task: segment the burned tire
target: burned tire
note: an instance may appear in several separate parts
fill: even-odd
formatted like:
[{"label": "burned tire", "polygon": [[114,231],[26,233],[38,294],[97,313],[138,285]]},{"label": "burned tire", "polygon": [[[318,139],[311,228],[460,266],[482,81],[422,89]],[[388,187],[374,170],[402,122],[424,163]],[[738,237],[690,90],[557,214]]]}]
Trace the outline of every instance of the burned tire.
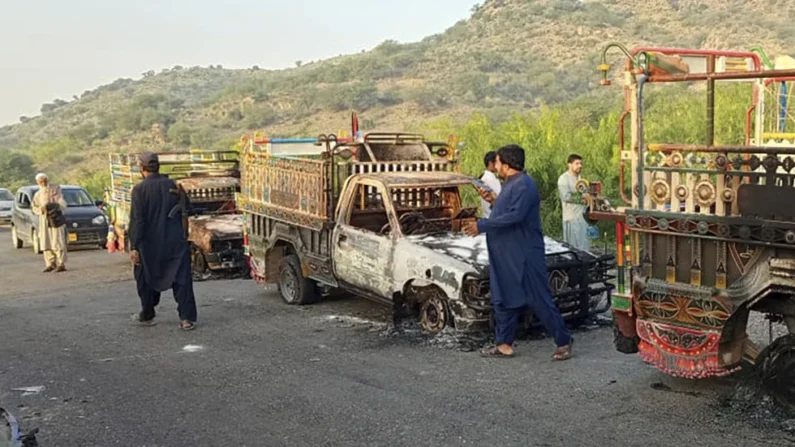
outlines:
[{"label": "burned tire", "polygon": [[19,237],[19,236],[17,232],[16,226],[12,226],[11,233],[12,241],[14,249],[22,249],[23,247],[23,242]]},{"label": "burned tire", "polygon": [[759,373],[762,385],[769,395],[791,409],[795,409],[795,334],[788,334],[775,340],[760,353]]},{"label": "burned tire", "polygon": [[441,291],[432,291],[429,295],[422,303],[420,309],[420,322],[423,329],[427,332],[433,334],[439,333],[449,326],[452,326],[452,318],[447,303],[447,299]]},{"label": "burned tire", "polygon": [[633,354],[638,352],[638,346],[640,339],[636,336],[632,337],[628,337],[622,334],[615,322],[613,326],[614,338],[614,345],[617,351],[622,353],[629,354]]},{"label": "burned tire", "polygon": [[294,305],[302,305],[311,304],[317,302],[319,298],[317,291],[317,287],[314,281],[303,276],[300,261],[297,255],[291,254],[283,257],[280,262],[279,267],[279,279],[277,285],[279,293],[282,298],[287,304]]},{"label": "burned tire", "polygon": [[207,279],[210,273],[204,255],[195,245],[191,245],[191,270],[193,279],[197,281],[201,281]]}]

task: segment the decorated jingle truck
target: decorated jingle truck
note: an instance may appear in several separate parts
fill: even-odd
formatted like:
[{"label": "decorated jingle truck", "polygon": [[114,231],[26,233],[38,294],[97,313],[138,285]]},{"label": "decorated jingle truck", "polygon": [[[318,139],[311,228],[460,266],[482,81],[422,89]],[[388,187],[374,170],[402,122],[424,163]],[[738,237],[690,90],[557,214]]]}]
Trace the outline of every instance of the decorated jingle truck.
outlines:
[{"label": "decorated jingle truck", "polygon": [[[624,207],[597,217],[616,220],[620,244],[632,245],[626,263],[632,273],[628,284],[620,284],[612,305],[616,323],[616,348],[623,352],[638,352],[643,360],[672,375],[694,378],[726,375],[738,369],[746,360],[759,366],[763,382],[775,389],[774,395],[795,405],[795,249],[795,129],[786,93],[795,77],[795,60],[780,57],[774,65],[760,52],[745,52],[659,48],[628,49],[613,43],[603,51],[603,85],[610,85],[605,54],[612,47],[624,52],[625,111],[621,116],[619,134],[621,157],[619,176]],[[685,144],[673,141],[646,141],[643,94],[658,83],[702,82],[705,101],[703,143]],[[715,134],[715,86],[730,81],[748,83],[748,106],[744,124],[744,141],[716,144],[727,137]],[[755,313],[785,324],[789,333],[762,347],[748,336],[748,319]],[[624,120],[630,118],[631,143],[624,148]],[[620,246],[618,264],[623,267],[625,250]]]},{"label": "decorated jingle truck", "polygon": [[[417,313],[423,329],[433,334],[450,327],[463,331],[488,327],[491,315],[486,237],[469,238],[461,233],[462,225],[477,218],[479,200],[470,177],[458,172],[457,152],[446,143],[427,142],[422,135],[394,133],[370,133],[355,141],[337,141],[334,135],[302,140],[248,139],[241,161],[241,191],[237,201],[245,216],[245,243],[252,276],[262,284],[276,284],[282,299],[289,304],[315,303],[324,293],[340,290],[392,306],[394,316]],[[546,247],[550,286],[564,317],[574,322],[607,309],[612,285],[608,283],[613,256],[599,257],[548,238]],[[529,315],[525,322],[532,325],[536,321]]]},{"label": "decorated jingle truck", "polygon": [[[235,151],[194,151],[187,152],[158,152],[162,174],[172,178],[185,192],[190,200],[192,211],[188,223],[193,272],[196,279],[203,279],[214,273],[233,273],[247,268],[243,251],[243,217],[237,210],[234,197],[239,190],[239,154]],[[114,243],[121,251],[128,251],[129,244],[128,233],[132,188],[142,180],[137,161],[137,154],[113,153],[109,155],[111,176],[111,189],[107,193],[111,226],[110,243]]]}]

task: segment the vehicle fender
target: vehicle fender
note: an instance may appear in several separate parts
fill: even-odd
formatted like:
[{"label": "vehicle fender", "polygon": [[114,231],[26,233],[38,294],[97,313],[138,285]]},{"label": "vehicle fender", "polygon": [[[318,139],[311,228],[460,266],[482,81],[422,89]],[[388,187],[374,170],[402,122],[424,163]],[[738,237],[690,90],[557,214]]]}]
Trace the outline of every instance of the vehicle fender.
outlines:
[{"label": "vehicle fender", "polygon": [[275,223],[271,234],[267,237],[262,239],[249,237],[249,256],[251,268],[255,271],[256,275],[264,279],[266,283],[273,283],[277,281],[278,277],[278,266],[282,258],[286,254],[294,253],[301,257],[304,247],[297,228],[283,223]]}]

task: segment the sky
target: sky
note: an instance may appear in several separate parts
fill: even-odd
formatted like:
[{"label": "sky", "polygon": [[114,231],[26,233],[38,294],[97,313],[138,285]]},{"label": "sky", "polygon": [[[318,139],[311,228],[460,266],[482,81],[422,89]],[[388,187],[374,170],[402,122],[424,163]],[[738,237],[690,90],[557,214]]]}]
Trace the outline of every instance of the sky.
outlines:
[{"label": "sky", "polygon": [[182,66],[204,66],[221,64],[226,68],[245,68],[257,65],[263,68],[283,68],[292,66],[299,60],[306,62],[370,49],[387,39],[410,42],[441,32],[459,20],[467,18],[475,0],[102,0],[26,0],[4,2],[0,21],[0,125],[17,122],[20,116],[37,116],[42,104],[58,98],[66,100],[121,77],[137,79],[145,71]]}]

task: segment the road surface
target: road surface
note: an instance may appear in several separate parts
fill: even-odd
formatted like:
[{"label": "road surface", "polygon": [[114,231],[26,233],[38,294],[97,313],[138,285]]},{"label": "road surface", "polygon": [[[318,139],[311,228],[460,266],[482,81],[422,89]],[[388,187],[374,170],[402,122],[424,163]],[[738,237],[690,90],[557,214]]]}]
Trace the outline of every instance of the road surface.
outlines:
[{"label": "road surface", "polygon": [[[792,435],[775,424],[765,427],[757,417],[732,410],[722,400],[733,391],[734,379],[691,382],[670,378],[641,363],[638,358],[613,351],[609,327],[576,333],[575,358],[562,364],[549,361],[553,346],[549,339],[519,342],[515,359],[482,359],[449,336],[429,340],[410,328],[406,334],[395,334],[386,329],[384,309],[356,299],[340,299],[307,307],[284,306],[273,291],[265,291],[249,280],[200,282],[195,285],[199,308],[199,327],[193,332],[181,333],[171,293],[164,294],[156,326],[143,328],[129,324],[129,315],[137,310],[137,299],[126,257],[95,250],[70,253],[69,271],[62,274],[40,274],[43,262],[29,250],[12,251],[8,229],[0,229],[0,374],[0,404],[15,414],[24,428],[38,427],[41,446],[646,446],[767,446],[793,443]],[[38,386],[26,392],[13,389]]]}]

